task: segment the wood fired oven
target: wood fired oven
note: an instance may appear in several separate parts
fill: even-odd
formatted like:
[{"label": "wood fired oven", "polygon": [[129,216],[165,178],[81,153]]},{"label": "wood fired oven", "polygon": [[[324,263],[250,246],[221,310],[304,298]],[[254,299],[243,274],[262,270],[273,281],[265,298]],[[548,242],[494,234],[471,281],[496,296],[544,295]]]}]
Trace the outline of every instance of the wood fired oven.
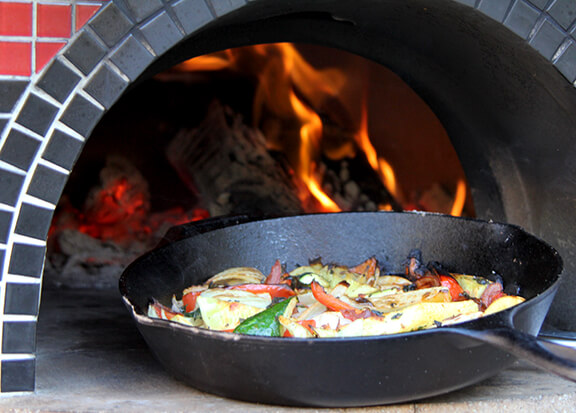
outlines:
[{"label": "wood fired oven", "polygon": [[575,140],[576,120],[576,37],[576,4],[567,0],[434,0],[359,0],[354,2],[286,0],[127,0],[63,2],[0,0],[0,254],[2,265],[0,292],[2,350],[1,354],[1,392],[34,391],[36,330],[48,232],[53,215],[69,175],[93,130],[124,93],[146,79],[186,59],[230,47],[273,42],[299,42],[328,46],[358,54],[392,69],[430,106],[448,133],[469,182],[477,217],[518,224],[557,247],[565,261],[565,280],[548,319],[549,329],[575,331],[573,312],[576,224],[573,214],[576,198]]}]

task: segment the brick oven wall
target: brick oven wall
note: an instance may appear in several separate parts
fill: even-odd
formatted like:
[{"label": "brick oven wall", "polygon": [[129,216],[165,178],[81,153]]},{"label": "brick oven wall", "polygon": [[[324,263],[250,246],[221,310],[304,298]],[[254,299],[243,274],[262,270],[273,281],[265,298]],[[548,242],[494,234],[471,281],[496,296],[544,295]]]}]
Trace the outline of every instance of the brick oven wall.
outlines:
[{"label": "brick oven wall", "polygon": [[[35,339],[47,234],[56,205],[72,168],[93,128],[124,91],[158,56],[212,20],[246,4],[247,0],[49,0],[19,1],[0,0],[0,338],[1,392],[33,391],[35,372]],[[526,41],[555,66],[573,86],[576,80],[576,2],[569,0],[458,0],[500,22]]]}]

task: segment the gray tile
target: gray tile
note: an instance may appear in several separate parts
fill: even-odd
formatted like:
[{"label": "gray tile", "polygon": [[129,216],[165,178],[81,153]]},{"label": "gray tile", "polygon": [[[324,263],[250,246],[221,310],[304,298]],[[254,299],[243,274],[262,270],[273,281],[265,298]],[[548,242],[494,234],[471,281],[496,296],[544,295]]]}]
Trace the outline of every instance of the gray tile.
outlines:
[{"label": "gray tile", "polygon": [[36,333],[36,323],[31,321],[27,322],[3,322],[2,353],[6,354],[9,353],[32,353],[35,351]]},{"label": "gray tile", "polygon": [[[39,246],[15,243],[13,246],[11,256],[9,268],[9,273],[16,275],[20,275],[41,278],[42,270],[46,248]],[[30,218],[34,213],[37,218],[48,219],[48,226],[50,217],[43,213],[44,216],[40,216],[39,213],[40,209],[36,207],[36,211],[32,210],[27,214]],[[22,222],[19,218],[19,224]]]},{"label": "gray tile", "polygon": [[527,39],[541,14],[541,11],[524,1],[522,0],[516,2],[513,6],[504,22],[504,24],[519,36],[524,39]]},{"label": "gray tile", "polygon": [[0,113],[10,113],[18,100],[28,85],[28,81],[12,80],[0,80]]},{"label": "gray tile", "polygon": [[530,2],[531,3],[542,10],[544,10],[544,9],[551,0],[529,0]]},{"label": "gray tile", "polygon": [[500,22],[504,20],[507,11],[512,1],[513,0],[481,0],[478,6],[478,10],[479,10],[493,19]]},{"label": "gray tile", "polygon": [[[40,284],[8,283],[6,283],[4,314],[19,315],[37,315],[40,295]],[[4,378],[2,375],[2,381]]]},{"label": "gray tile", "polygon": [[2,134],[8,122],[8,119],[6,118],[0,118],[0,135]]},{"label": "gray tile", "polygon": [[531,45],[545,57],[550,60],[554,55],[560,45],[563,41],[566,35],[560,27],[549,19],[547,17],[541,26],[530,41]]},{"label": "gray tile", "polygon": [[125,40],[111,57],[110,60],[125,74],[132,80],[136,79],[142,72],[152,61],[154,57],[143,45],[132,36],[130,36]]},{"label": "gray tile", "polygon": [[217,16],[221,16],[230,12],[246,4],[246,0],[206,0],[211,3],[215,12]]},{"label": "gray tile", "polygon": [[[13,217],[13,213],[8,211],[4,211],[0,210],[0,242],[6,244],[8,240],[9,233],[11,226]],[[4,264],[1,261],[0,264]]]},{"label": "gray tile", "polygon": [[25,176],[1,169],[0,170],[0,188],[3,188],[0,192],[0,203],[7,204],[5,205],[15,206],[20,194],[25,177]]},{"label": "gray tile", "polygon": [[180,22],[187,34],[192,33],[213,19],[213,16],[209,8],[203,0],[180,0],[172,6],[175,13]]},{"label": "gray tile", "polygon": [[160,9],[163,5],[161,0],[125,0],[126,5],[130,11],[131,14],[136,22],[140,22],[149,16],[154,12]]},{"label": "gray tile", "polygon": [[160,55],[173,46],[183,37],[183,35],[176,26],[174,22],[165,11],[144,25],[140,28],[144,36],[156,54],[156,55]]},{"label": "gray tile", "polygon": [[70,171],[79,156],[84,143],[78,139],[74,138],[59,130],[55,130],[51,136],[42,156],[45,159]]},{"label": "gray tile", "polygon": [[61,103],[65,101],[80,80],[80,76],[73,71],[58,59],[55,59],[46,70],[38,82],[38,86]]},{"label": "gray tile", "polygon": [[[15,233],[37,239],[42,240],[46,239],[51,222],[53,210],[48,209],[25,203],[23,203],[20,209],[20,211],[16,225]],[[24,265],[21,263],[16,263],[10,262],[10,272],[16,274],[35,276],[37,275],[34,273],[30,273],[18,272],[21,270],[18,266]],[[30,263],[33,261],[27,258],[26,262]],[[13,257],[15,257],[14,250],[13,251]],[[42,261],[43,259],[43,252],[42,254]],[[15,267],[12,267],[14,263]]]},{"label": "gray tile", "polygon": [[81,95],[76,95],[68,105],[60,119],[60,121],[85,137],[88,137],[90,133],[102,116],[103,110],[92,103]]},{"label": "gray tile", "polygon": [[24,126],[40,135],[44,136],[48,130],[57,113],[58,108],[52,104],[36,95],[30,94],[23,106],[16,120],[20,125]]},{"label": "gray tile", "polygon": [[64,53],[64,56],[79,69],[82,73],[87,74],[91,72],[94,68],[102,59],[105,55],[108,49],[93,36],[90,32],[83,30],[78,37],[72,42]]},{"label": "gray tile", "polygon": [[108,65],[101,65],[97,72],[93,75],[91,79],[84,89],[87,92],[106,108],[110,108],[115,101],[119,98],[122,93],[128,86],[128,82],[111,69]]},{"label": "gray tile", "polygon": [[1,392],[22,392],[33,391],[35,386],[35,359],[28,358],[21,360],[17,359],[13,360],[3,360],[1,363]]},{"label": "gray tile", "polygon": [[119,42],[129,31],[133,25],[129,18],[112,2],[109,2],[88,24],[104,42],[107,45],[111,47]]},{"label": "gray tile", "polygon": [[0,159],[22,170],[28,170],[34,159],[38,151],[40,144],[39,140],[14,129],[12,129],[8,135],[6,140],[0,151]]},{"label": "gray tile", "polygon": [[549,7],[548,12],[561,27],[568,29],[573,23],[576,19],[576,1],[572,0],[557,0]]},{"label": "gray tile", "polygon": [[556,68],[563,74],[566,79],[573,83],[576,79],[576,45],[574,42],[570,42],[570,43],[555,63]]},{"label": "gray tile", "polygon": [[56,205],[62,192],[68,177],[69,176],[53,170],[42,165],[38,165],[35,171],[29,186],[27,193],[32,196]]}]

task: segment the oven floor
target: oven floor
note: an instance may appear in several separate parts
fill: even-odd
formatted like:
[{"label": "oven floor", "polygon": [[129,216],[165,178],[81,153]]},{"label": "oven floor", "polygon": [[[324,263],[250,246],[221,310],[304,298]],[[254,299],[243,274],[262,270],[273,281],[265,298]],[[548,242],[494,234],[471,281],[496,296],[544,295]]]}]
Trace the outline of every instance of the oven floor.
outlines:
[{"label": "oven floor", "polygon": [[[239,402],[202,393],[179,382],[167,375],[149,352],[121,301],[118,291],[114,290],[47,290],[43,292],[37,335],[37,368],[35,393],[0,395],[0,411],[37,412],[119,411],[124,412],[160,411],[217,412],[279,412],[304,410]],[[448,406],[452,412],[483,411],[572,411],[576,403],[576,385],[518,361],[513,367],[482,383],[450,394],[423,401],[396,406],[367,408],[359,411],[426,412],[445,412]],[[342,412],[342,409],[322,409],[323,413]]]}]

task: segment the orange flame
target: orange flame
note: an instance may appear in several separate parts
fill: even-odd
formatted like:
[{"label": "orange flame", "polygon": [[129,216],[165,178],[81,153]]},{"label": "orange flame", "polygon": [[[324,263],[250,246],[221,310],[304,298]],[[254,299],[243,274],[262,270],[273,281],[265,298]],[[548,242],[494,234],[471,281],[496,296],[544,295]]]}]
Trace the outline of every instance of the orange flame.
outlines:
[{"label": "orange flame", "polygon": [[466,199],[467,187],[465,181],[461,178],[457,183],[457,187],[454,201],[453,205],[451,209],[450,215],[457,216],[461,216],[463,211]]}]

